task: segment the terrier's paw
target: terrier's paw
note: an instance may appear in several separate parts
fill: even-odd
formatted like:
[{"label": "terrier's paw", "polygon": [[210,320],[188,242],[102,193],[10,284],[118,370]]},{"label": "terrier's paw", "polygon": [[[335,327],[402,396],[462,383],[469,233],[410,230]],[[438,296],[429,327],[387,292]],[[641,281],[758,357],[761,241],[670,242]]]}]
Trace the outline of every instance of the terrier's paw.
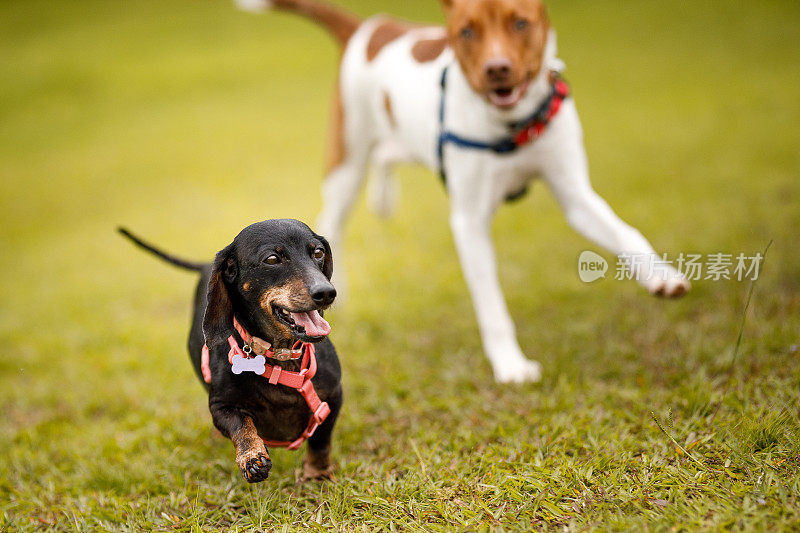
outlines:
[{"label": "terrier's paw", "polygon": [[270,471],[272,467],[272,463],[269,457],[264,453],[259,453],[258,455],[247,458],[243,457],[236,459],[244,479],[250,483],[257,483],[267,479]]},{"label": "terrier's paw", "polygon": [[677,298],[682,296],[689,292],[691,285],[689,281],[682,275],[676,271],[666,278],[654,277],[644,283],[645,288],[653,295],[670,298]]},{"label": "terrier's paw", "polygon": [[[675,298],[685,295],[690,289],[691,285],[684,275],[668,263],[660,259],[656,255],[650,256],[635,256],[640,258],[637,263],[635,261],[631,267],[633,271],[633,277],[649,292],[653,295],[671,298]],[[640,257],[649,258],[648,262],[643,260]]]},{"label": "terrier's paw", "polygon": [[512,362],[506,362],[494,369],[494,375],[496,383],[534,383],[540,381],[541,377],[542,369],[541,365],[535,361],[523,358],[517,359]]},{"label": "terrier's paw", "polygon": [[654,291],[651,293],[658,296],[662,296],[670,298],[677,298],[682,296],[689,292],[691,285],[688,280],[681,278],[673,278],[673,279],[662,281],[661,285]]}]

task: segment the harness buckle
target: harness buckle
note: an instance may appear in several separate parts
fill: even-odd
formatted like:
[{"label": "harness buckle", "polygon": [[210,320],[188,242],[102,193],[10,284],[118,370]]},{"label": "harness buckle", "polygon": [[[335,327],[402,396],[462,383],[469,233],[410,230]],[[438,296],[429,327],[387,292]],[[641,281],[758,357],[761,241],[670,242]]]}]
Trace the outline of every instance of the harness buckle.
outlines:
[{"label": "harness buckle", "polygon": [[312,416],[315,421],[315,425],[321,424],[327,417],[331,412],[331,410],[327,402],[322,402]]},{"label": "harness buckle", "polygon": [[290,359],[290,354],[285,351],[281,350],[280,350],[273,353],[272,358],[278,361],[286,361]]},{"label": "harness buckle", "polygon": [[276,360],[281,361],[285,361],[290,360],[299,359],[302,354],[302,348],[279,348],[272,352],[267,356]]}]

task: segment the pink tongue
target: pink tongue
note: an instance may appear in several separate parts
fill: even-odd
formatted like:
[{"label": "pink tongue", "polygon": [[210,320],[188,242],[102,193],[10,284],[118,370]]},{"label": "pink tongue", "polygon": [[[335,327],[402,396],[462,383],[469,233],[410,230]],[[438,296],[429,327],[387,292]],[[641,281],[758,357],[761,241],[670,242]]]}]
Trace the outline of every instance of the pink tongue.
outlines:
[{"label": "pink tongue", "polygon": [[329,324],[321,315],[318,310],[304,313],[290,313],[291,317],[297,325],[304,327],[306,334],[313,337],[320,336],[326,336],[331,332],[331,328]]}]

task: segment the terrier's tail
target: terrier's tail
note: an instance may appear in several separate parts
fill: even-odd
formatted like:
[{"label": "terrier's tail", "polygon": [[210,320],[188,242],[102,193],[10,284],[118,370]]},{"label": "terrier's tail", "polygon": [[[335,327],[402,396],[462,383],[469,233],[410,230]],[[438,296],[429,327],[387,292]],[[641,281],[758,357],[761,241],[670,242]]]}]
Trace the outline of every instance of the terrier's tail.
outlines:
[{"label": "terrier's tail", "polygon": [[328,3],[314,0],[234,0],[241,9],[254,12],[261,12],[273,8],[280,9],[296,13],[318,23],[329,31],[343,47],[362,22],[358,17],[346,11]]}]

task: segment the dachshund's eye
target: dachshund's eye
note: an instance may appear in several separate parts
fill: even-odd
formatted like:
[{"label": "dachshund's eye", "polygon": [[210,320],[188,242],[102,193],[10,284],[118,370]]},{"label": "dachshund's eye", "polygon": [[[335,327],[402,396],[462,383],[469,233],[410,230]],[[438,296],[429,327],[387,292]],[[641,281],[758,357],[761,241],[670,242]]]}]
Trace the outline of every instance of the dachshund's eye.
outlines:
[{"label": "dachshund's eye", "polygon": [[518,31],[522,31],[526,30],[529,26],[529,24],[530,24],[528,20],[523,18],[518,18],[514,23],[514,29]]},{"label": "dachshund's eye", "polygon": [[462,39],[468,40],[472,39],[475,35],[475,31],[472,26],[467,26],[463,28],[462,28],[460,32],[460,35]]},{"label": "dachshund's eye", "polygon": [[274,265],[278,264],[282,261],[281,260],[279,256],[275,254],[272,254],[265,259],[264,262],[269,265]]},{"label": "dachshund's eye", "polygon": [[325,256],[325,252],[323,248],[316,248],[313,253],[313,255],[314,259],[318,260],[322,260]]}]

